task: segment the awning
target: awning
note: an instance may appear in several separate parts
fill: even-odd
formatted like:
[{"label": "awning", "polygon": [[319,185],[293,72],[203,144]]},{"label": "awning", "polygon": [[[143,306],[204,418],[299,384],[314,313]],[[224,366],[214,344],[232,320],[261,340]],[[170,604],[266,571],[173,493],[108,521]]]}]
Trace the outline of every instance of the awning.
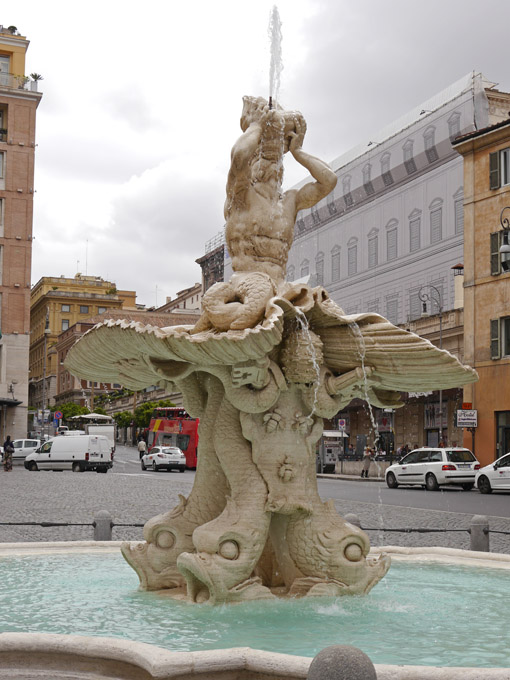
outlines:
[{"label": "awning", "polygon": [[22,404],[24,402],[15,399],[3,398],[0,397],[0,406],[17,406]]}]

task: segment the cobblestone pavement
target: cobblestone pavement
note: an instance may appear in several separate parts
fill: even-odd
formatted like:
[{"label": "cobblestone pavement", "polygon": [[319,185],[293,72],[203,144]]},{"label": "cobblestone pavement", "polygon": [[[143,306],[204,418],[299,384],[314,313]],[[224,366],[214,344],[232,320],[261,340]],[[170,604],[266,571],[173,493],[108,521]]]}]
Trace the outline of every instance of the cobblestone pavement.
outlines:
[{"label": "cobblestone pavement", "polygon": [[[124,460],[115,464],[116,472],[105,475],[93,473],[75,474],[71,472],[30,472],[16,465],[11,473],[0,472],[0,489],[2,504],[0,519],[0,542],[93,540],[92,522],[96,513],[101,510],[109,511],[116,524],[142,524],[152,517],[173,508],[178,502],[178,494],[188,495],[193,485],[194,474],[190,472],[183,473],[141,473],[136,452],[128,449],[124,451]],[[451,533],[412,534],[383,532],[378,528],[420,528],[467,529],[472,518],[468,514],[400,507],[359,501],[347,501],[336,500],[335,505],[340,514],[355,513],[360,519],[362,527],[370,530],[368,534],[373,545],[422,546],[440,546],[469,549],[470,539],[467,531]],[[118,527],[113,528],[113,540],[142,540],[142,527]],[[47,522],[87,523],[90,526],[45,527],[35,526],[4,526],[5,522]],[[510,536],[490,534],[491,551],[510,554]],[[510,519],[490,517],[490,530],[510,531]],[[128,467],[131,474],[122,474]]]}]

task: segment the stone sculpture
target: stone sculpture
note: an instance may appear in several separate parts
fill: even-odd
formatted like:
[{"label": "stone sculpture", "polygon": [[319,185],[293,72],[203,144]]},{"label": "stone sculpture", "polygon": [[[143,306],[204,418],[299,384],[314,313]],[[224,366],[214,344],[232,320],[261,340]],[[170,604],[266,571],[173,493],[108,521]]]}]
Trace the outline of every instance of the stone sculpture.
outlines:
[{"label": "stone sculpture", "polygon": [[[323,288],[285,282],[285,269],[297,212],[318,202],[334,188],[337,178],[326,164],[302,151],[306,125],[301,113],[270,109],[265,100],[245,97],[241,125],[243,134],[233,147],[225,210],[227,243],[235,271],[230,281],[212,286],[204,296],[202,316],[195,326],[157,328],[134,322],[108,320],[95,326],[74,346],[65,363],[72,373],[87,379],[121,383],[134,390],[160,383],[182,392],[185,409],[200,420],[198,467],[192,492],[177,507],[150,520],[144,527],[145,542],[123,544],[122,554],[139,575],[142,589],[166,589],[193,602],[221,603],[288,595],[336,595],[366,593],[389,569],[388,557],[368,558],[369,540],[363,531],[339,518],[332,503],[323,503],[318,495],[315,471],[315,449],[322,432],[322,419],[332,417],[356,396],[381,407],[399,407],[399,392],[446,388],[476,380],[476,373],[422,338],[398,328],[376,314],[345,315]],[[281,192],[282,160],[286,151],[308,169],[314,179],[297,190]]]}]

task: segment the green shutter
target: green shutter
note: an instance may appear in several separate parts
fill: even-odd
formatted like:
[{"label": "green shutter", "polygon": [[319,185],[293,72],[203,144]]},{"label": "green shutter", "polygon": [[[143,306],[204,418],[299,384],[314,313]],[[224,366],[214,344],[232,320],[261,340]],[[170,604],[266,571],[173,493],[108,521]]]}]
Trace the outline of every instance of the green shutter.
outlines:
[{"label": "green shutter", "polygon": [[491,271],[491,275],[497,275],[501,273],[500,256],[499,251],[501,239],[500,234],[503,232],[494,232],[490,234],[490,245]]},{"label": "green shutter", "polygon": [[500,152],[495,152],[490,154],[490,190],[498,189],[501,185],[500,178]]},{"label": "green shutter", "polygon": [[501,355],[500,342],[500,319],[490,320],[490,333],[491,341],[490,339],[491,351],[491,359],[494,360],[500,359]]}]

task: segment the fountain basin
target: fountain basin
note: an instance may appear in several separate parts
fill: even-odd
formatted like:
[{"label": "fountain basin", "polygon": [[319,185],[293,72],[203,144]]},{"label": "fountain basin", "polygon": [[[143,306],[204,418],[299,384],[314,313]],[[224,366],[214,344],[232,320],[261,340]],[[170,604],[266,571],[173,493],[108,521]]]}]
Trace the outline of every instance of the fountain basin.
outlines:
[{"label": "fountain basin", "polygon": [[[324,647],[333,644],[353,644],[367,653],[375,663],[379,678],[508,678],[508,652],[503,640],[495,645],[497,630],[506,630],[504,597],[499,607],[495,593],[507,588],[510,556],[440,548],[383,548],[391,554],[394,563],[386,578],[366,597],[300,599],[216,607],[175,602],[163,594],[137,591],[137,577],[121,559],[117,542],[82,542],[74,543],[0,544],[0,564],[2,571],[0,622],[0,677],[13,677],[12,663],[25,659],[24,678],[41,677],[44,669],[75,668],[85,679],[90,668],[98,666],[120,678],[187,677],[207,672],[208,677],[305,678],[311,658]],[[416,628],[421,621],[426,630]],[[408,596],[415,592],[414,602]]]}]

